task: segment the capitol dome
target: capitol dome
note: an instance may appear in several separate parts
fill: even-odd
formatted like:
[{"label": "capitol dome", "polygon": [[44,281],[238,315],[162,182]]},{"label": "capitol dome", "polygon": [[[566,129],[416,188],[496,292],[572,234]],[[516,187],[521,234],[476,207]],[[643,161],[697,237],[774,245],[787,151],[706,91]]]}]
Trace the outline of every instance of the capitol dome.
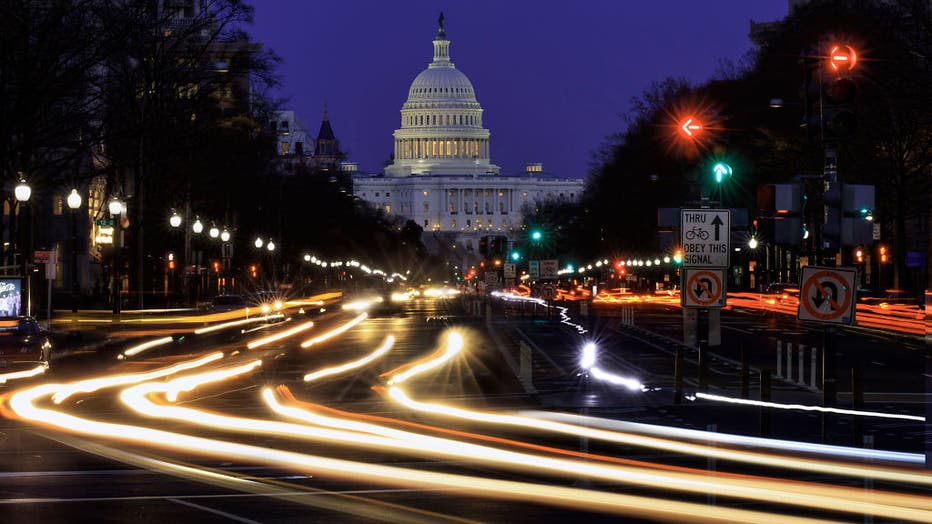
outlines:
[{"label": "capitol dome", "polygon": [[386,175],[405,176],[416,174],[498,174],[501,169],[490,163],[489,131],[482,127],[482,109],[476,98],[474,87],[466,75],[457,69],[450,59],[450,41],[446,36],[441,17],[439,30],[433,42],[434,51],[432,63],[413,80],[409,89],[408,97],[401,110],[401,127],[395,131],[394,162],[386,168]]}]

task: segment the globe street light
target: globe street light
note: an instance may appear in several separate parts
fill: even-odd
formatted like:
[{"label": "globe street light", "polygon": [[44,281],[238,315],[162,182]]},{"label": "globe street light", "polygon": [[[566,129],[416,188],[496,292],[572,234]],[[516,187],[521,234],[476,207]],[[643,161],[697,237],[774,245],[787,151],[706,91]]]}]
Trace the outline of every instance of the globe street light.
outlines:
[{"label": "globe street light", "polygon": [[275,248],[275,243],[271,240],[268,241],[267,247],[268,251],[273,252],[274,252]]},{"label": "globe street light", "polygon": [[219,230],[216,226],[212,226],[209,230],[209,236],[212,238],[218,238],[220,234]]},{"label": "globe street light", "polygon": [[14,194],[17,201],[23,203],[27,202],[30,198],[31,194],[31,188],[24,179],[21,179],[18,185],[14,189]]},{"label": "globe street light", "polygon": [[76,189],[72,189],[67,198],[67,206],[71,209],[72,223],[72,232],[71,236],[72,256],[71,272],[72,288],[72,312],[77,314],[79,295],[80,293],[78,280],[77,261],[77,212],[83,202],[81,196]]},{"label": "globe street light", "polygon": [[759,243],[756,237],[752,236],[748,242],[748,247],[751,249],[755,249],[758,247]]},{"label": "globe street light", "polygon": [[199,218],[198,217],[192,226],[192,229],[195,234],[200,234],[203,230],[204,227],[202,222],[201,222]]},{"label": "globe street light", "polygon": [[264,243],[261,237],[257,237],[255,241],[254,242],[256,249],[260,249],[262,248]]},{"label": "globe street light", "polygon": [[173,213],[169,220],[169,223],[172,228],[179,228],[182,222],[182,218],[177,212],[173,212]]},{"label": "globe street light", "polygon": [[227,242],[230,240],[231,236],[230,232],[225,228],[224,228],[222,232],[220,234],[220,238],[222,242]]}]

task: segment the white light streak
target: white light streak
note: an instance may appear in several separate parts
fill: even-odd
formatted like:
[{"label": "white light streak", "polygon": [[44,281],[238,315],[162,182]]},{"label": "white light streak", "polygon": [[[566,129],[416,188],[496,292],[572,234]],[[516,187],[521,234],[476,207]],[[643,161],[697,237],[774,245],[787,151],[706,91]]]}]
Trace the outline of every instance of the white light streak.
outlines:
[{"label": "white light streak", "polygon": [[279,314],[272,315],[269,315],[232,321],[198,329],[193,332],[196,334],[204,334],[232,327],[253,323],[263,322],[273,320],[283,319],[285,315]]},{"label": "white light streak", "polygon": [[35,367],[27,370],[0,374],[0,384],[4,384],[9,381],[23,378],[27,378],[39,375],[45,373],[48,368],[47,364],[40,364]]},{"label": "white light streak", "polygon": [[145,342],[132,347],[123,351],[122,356],[127,357],[134,356],[142,352],[152,348],[170,343],[174,340],[171,336],[165,337]]},{"label": "white light streak", "polygon": [[300,347],[305,349],[310,347],[315,344],[322,342],[345,332],[366,319],[368,315],[368,313],[363,312],[345,324],[328,332],[326,332],[321,335],[305,341],[301,343]]},{"label": "white light streak", "polygon": [[925,417],[912,415],[878,412],[867,411],[799,404],[783,404],[779,403],[736,398],[697,392],[695,397],[707,400],[737,404],[788,410],[793,410],[810,411],[848,415],[908,420],[925,422]]},{"label": "white light streak", "polygon": [[462,350],[464,345],[462,336],[456,332],[450,332],[447,337],[446,349],[439,357],[431,359],[413,366],[395,375],[391,376],[387,383],[389,385],[400,384],[416,374],[420,374],[440,366],[444,364],[455,356]]},{"label": "white light streak", "polygon": [[304,376],[304,382],[310,382],[328,376],[339,374],[368,364],[387,353],[392,347],[395,341],[394,337],[389,335],[381,346],[368,355],[360,359],[346,363],[342,365],[323,369],[309,373]]},{"label": "white light streak", "polygon": [[313,327],[315,322],[310,321],[303,324],[298,325],[291,328],[269,336],[255,340],[247,344],[247,349],[252,349],[263,346],[268,344],[288,337],[307,330]]}]

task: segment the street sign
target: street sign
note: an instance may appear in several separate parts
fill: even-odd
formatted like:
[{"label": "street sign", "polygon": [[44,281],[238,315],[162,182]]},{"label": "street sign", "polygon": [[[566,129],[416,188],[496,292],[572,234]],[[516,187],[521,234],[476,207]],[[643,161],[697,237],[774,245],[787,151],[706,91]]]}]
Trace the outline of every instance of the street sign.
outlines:
[{"label": "street sign", "polygon": [[685,273],[685,283],[681,292],[682,307],[705,308],[719,308],[725,306],[725,269],[696,269],[686,268]]},{"label": "street sign", "polygon": [[553,280],[557,279],[558,275],[558,261],[555,259],[550,259],[546,260],[540,260],[540,278],[543,280]]},{"label": "street sign", "polygon": [[497,272],[493,271],[486,271],[485,275],[486,277],[486,284],[493,287],[497,287],[499,282],[498,276]]},{"label": "street sign", "polygon": [[529,263],[529,274],[531,280],[536,280],[540,278],[540,261],[536,260],[530,260]]},{"label": "street sign", "polygon": [[504,279],[512,279],[516,278],[516,264],[512,263],[504,263],[503,266]]},{"label": "street sign", "polygon": [[33,262],[37,264],[45,264],[49,262],[51,257],[51,251],[47,250],[35,250],[33,256]]},{"label": "street sign", "polygon": [[99,227],[112,227],[116,224],[115,223],[113,219],[97,219],[95,224]]},{"label": "street sign", "polygon": [[556,296],[556,287],[551,284],[547,284],[542,286],[540,291],[541,297],[546,300],[553,300]]},{"label": "street sign", "polygon": [[807,266],[802,269],[797,319],[839,324],[853,324],[855,319],[856,301],[856,268],[835,268],[812,266]]},{"label": "street sign", "polygon": [[681,214],[681,244],[683,248],[683,266],[688,267],[696,267],[723,268],[729,266],[731,218],[729,209],[682,209]]}]

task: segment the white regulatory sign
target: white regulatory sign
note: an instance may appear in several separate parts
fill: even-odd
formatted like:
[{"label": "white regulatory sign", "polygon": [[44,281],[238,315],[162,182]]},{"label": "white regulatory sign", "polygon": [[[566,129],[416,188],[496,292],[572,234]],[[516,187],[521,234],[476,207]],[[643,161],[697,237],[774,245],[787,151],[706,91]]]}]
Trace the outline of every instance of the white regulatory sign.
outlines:
[{"label": "white regulatory sign", "polygon": [[540,278],[543,280],[553,280],[557,279],[558,275],[558,261],[555,259],[549,259],[545,260],[540,260]]},{"label": "white regulatory sign", "polygon": [[683,265],[687,267],[713,267],[724,268],[729,266],[730,242],[730,209],[682,209],[680,226],[681,232],[681,243],[683,247]]},{"label": "white regulatory sign", "polygon": [[529,263],[529,271],[530,279],[535,280],[540,278],[540,260],[530,260]]},{"label": "white regulatory sign", "polygon": [[512,263],[503,263],[503,270],[504,278],[508,279],[512,279],[516,278],[516,264]]}]

